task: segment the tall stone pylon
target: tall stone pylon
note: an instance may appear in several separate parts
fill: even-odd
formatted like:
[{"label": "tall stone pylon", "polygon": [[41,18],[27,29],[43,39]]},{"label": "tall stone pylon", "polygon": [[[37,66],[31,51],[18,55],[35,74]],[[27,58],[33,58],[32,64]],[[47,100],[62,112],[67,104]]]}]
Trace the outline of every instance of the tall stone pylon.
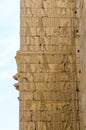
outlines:
[{"label": "tall stone pylon", "polygon": [[83,122],[82,112],[81,105],[83,103],[82,98],[83,98],[81,88],[80,90],[81,76],[82,71],[80,65],[81,65],[80,58],[80,48],[83,37],[80,31],[83,30],[83,26],[84,22],[81,22],[84,17],[83,13],[84,7],[84,0],[20,0],[20,49],[17,53],[16,59],[18,68],[18,73],[13,77],[20,82],[14,86],[19,90],[20,114],[20,121],[19,125],[21,130],[86,130],[85,126]]}]

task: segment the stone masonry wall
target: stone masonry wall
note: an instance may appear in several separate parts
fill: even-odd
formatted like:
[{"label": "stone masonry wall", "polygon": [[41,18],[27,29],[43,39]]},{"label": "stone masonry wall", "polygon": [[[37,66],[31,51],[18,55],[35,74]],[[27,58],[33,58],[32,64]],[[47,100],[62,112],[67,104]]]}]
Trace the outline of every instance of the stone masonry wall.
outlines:
[{"label": "stone masonry wall", "polygon": [[81,5],[82,9],[80,15],[80,59],[81,63],[80,61],[81,67],[81,78],[79,88],[80,92],[79,96],[80,94],[80,99],[79,97],[81,109],[80,111],[82,119],[82,127],[83,125],[82,129],[85,130],[86,130],[86,0],[82,0],[81,2],[82,4]]},{"label": "stone masonry wall", "polygon": [[81,108],[80,96],[79,87],[81,75],[80,60],[80,12],[82,12],[82,2],[78,0],[77,1],[73,0],[20,0],[21,8],[21,12],[20,19],[21,17],[20,34],[20,56],[21,54],[20,63],[20,67],[19,71],[20,75],[19,84],[20,98],[19,96],[20,102],[20,130],[84,130],[82,125]]}]

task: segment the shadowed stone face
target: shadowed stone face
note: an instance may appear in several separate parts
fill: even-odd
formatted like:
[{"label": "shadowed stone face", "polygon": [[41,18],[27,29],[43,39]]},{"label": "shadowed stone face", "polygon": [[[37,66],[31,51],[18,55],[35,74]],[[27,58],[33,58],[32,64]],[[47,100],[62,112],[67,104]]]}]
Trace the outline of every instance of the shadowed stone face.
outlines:
[{"label": "shadowed stone face", "polygon": [[19,85],[20,97],[19,96],[20,101],[20,130],[86,130],[86,121],[85,123],[86,114],[85,105],[86,107],[85,99],[86,95],[85,82],[85,40],[85,33],[86,29],[85,24],[85,17],[84,11],[85,13],[84,1],[76,0],[78,1],[72,0],[21,0],[20,4],[21,9],[20,20],[20,50],[19,55],[17,52],[17,56],[18,74],[14,78],[19,80],[19,84],[16,85],[17,89]]}]

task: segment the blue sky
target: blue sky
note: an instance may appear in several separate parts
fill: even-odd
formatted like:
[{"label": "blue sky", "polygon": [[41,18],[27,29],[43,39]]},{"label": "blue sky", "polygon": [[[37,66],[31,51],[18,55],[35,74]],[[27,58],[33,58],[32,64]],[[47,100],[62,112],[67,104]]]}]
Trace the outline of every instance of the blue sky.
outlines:
[{"label": "blue sky", "polygon": [[0,130],[18,130],[19,124],[19,103],[17,98],[18,96],[18,92],[13,85],[13,84],[17,82],[12,78],[14,74],[16,74],[17,71],[16,66],[15,60],[14,58],[16,54],[16,52],[19,48],[19,0],[0,0]]}]

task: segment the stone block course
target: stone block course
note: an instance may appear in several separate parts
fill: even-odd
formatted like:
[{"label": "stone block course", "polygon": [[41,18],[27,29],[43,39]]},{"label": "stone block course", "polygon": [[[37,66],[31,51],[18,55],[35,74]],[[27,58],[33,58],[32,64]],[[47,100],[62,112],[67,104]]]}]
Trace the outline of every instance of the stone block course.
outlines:
[{"label": "stone block course", "polygon": [[[80,87],[81,75],[82,72],[80,64],[81,47],[82,49],[81,43],[81,39],[84,35],[81,36],[81,14],[83,13],[82,8],[82,2],[73,0],[72,1],[68,0],[21,0],[20,3],[20,53],[19,72],[20,98],[19,96],[20,104],[20,130],[84,130],[83,125],[82,116],[83,114],[81,109],[82,95],[84,91],[84,86]],[[85,59],[84,62],[85,64]],[[85,74],[84,77],[85,79]]]}]

